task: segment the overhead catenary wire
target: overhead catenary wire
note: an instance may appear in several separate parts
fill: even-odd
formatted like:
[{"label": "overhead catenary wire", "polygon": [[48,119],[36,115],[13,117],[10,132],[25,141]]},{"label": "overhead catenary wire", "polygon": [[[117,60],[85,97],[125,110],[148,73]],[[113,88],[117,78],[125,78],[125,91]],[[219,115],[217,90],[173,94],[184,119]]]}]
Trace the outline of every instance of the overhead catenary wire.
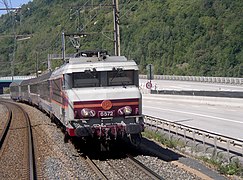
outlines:
[{"label": "overhead catenary wire", "polygon": [[9,14],[10,10],[9,9],[8,1],[6,0],[2,0],[2,2],[4,5],[8,14]]},{"label": "overhead catenary wire", "polygon": [[[121,14],[119,18],[121,18],[127,15],[132,9],[133,8],[137,5],[139,5],[137,4],[141,2],[141,0],[136,0],[138,1],[134,3],[129,9],[130,10],[128,10],[124,13],[122,15]],[[125,8],[125,6],[119,11],[122,12],[123,8]]]},{"label": "overhead catenary wire", "polygon": [[[108,6],[112,7],[112,5],[108,2],[110,1],[105,1],[99,4],[99,6],[95,7],[89,6],[88,8],[84,6],[88,4],[94,2],[91,0],[87,0],[82,7],[78,9],[79,11],[86,8],[86,9],[90,10],[90,12],[94,15],[89,15],[91,16],[86,18],[87,22],[80,28],[80,31],[84,31],[88,26],[94,22],[100,10],[99,7],[103,6],[110,7]],[[61,23],[60,22],[62,28],[61,29],[50,42],[50,46],[42,48],[41,50],[44,51],[49,51],[56,50],[59,44],[58,42],[60,42],[61,33],[66,30],[65,26],[66,22],[67,22],[70,20],[68,15]],[[94,32],[90,34],[100,34],[106,38],[112,41],[113,39],[106,34],[105,35],[105,31],[101,31],[102,32]],[[12,6],[12,4],[11,0],[2,0],[1,4],[2,3],[3,3],[8,7]],[[140,0],[137,1],[136,3],[131,6],[129,10],[122,14],[120,17],[124,17],[130,10],[140,2]],[[126,7],[126,6],[123,6],[122,11],[127,8]],[[97,11],[94,13],[92,12]],[[113,32],[111,31],[108,32]],[[68,12],[67,14],[69,14]],[[106,31],[107,33],[108,31]]]},{"label": "overhead catenary wire", "polygon": [[14,20],[14,19],[10,13],[10,9],[8,8],[12,8],[9,6],[12,6],[11,0],[9,2],[6,0],[2,0],[2,1],[6,8],[8,15],[9,15],[12,22],[12,28],[14,29],[12,29],[14,36],[13,35],[14,39],[14,44],[12,57],[11,64],[11,69],[12,79],[13,81],[14,71],[14,62],[15,58],[16,44],[16,29],[15,24],[16,24]]}]

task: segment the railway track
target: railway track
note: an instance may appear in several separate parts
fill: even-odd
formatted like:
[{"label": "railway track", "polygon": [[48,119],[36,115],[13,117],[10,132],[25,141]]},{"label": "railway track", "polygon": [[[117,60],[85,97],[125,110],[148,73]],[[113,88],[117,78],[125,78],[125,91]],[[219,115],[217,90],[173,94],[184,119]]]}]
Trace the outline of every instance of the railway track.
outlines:
[{"label": "railway track", "polygon": [[1,143],[0,152],[0,164],[5,164],[0,170],[1,178],[6,179],[37,179],[36,170],[33,139],[30,121],[28,115],[21,106],[15,103],[10,102],[1,100],[0,103],[7,107],[8,114],[8,118],[5,126],[1,134],[0,139]]},{"label": "railway track", "polygon": [[98,176],[102,179],[108,180],[108,178],[96,164],[95,162],[91,160],[87,155],[86,158],[85,157],[87,163]]},{"label": "railway track", "polygon": [[12,112],[8,107],[4,105],[2,104],[5,108],[6,107],[7,113],[6,112],[7,116],[5,120],[6,121],[5,124],[3,120],[2,124],[3,122],[3,127],[0,132],[0,150],[2,146],[5,139],[10,126],[11,121],[12,117]]},{"label": "railway track", "polygon": [[[69,143],[64,144],[62,139],[63,135],[60,130],[55,128],[55,125],[51,124],[49,119],[47,117],[37,110],[26,105],[22,105],[28,113],[32,121],[32,125],[35,138],[35,144],[39,144],[35,152],[35,156],[38,157],[38,179],[40,176],[44,179],[80,179],[81,177],[85,179],[163,179],[173,179],[177,178],[182,179],[200,179],[188,171],[178,167],[178,166],[162,160],[164,158],[156,158],[161,156],[158,156],[153,153],[151,153],[132,151],[130,147],[126,148],[125,146],[120,144],[115,152],[116,156],[110,154],[108,158],[98,155],[90,156],[91,163],[95,164],[92,169],[86,157],[84,160],[80,158],[80,154],[86,154],[83,146],[79,148],[75,148]],[[152,176],[145,172],[140,165],[136,166],[128,156],[125,156],[126,152],[134,154],[134,157],[152,170],[159,174],[161,176]],[[9,177],[1,172],[5,171],[0,169],[0,177],[4,179],[30,179],[22,176]],[[10,171],[14,169],[19,172],[19,168],[7,164],[5,167],[11,169],[5,172],[14,173]],[[14,119],[21,116],[13,111],[12,115]],[[1,166],[5,162],[1,160],[3,154],[0,154],[0,162]],[[6,136],[6,141],[4,141],[3,146],[4,147],[8,138],[9,132]],[[26,168],[22,171],[24,175],[27,172]],[[9,131],[13,131],[14,130],[12,126],[10,126]],[[116,155],[121,151],[123,155]],[[3,112],[1,107],[0,112],[1,114]],[[86,151],[90,152],[91,148]],[[14,128],[17,129],[24,129],[23,128]],[[24,158],[24,155],[20,156]]]},{"label": "railway track", "polygon": [[[109,179],[152,179],[156,180],[163,179],[163,177],[162,177],[155,172],[150,169],[145,165],[131,155],[130,154],[126,154],[126,159],[108,160],[101,161],[97,160],[92,160],[89,156],[85,156],[84,158],[93,171],[102,179],[106,180]],[[123,168],[121,168],[120,164],[123,164]],[[134,176],[131,175],[133,174]]]},{"label": "railway track", "polygon": [[163,179],[162,177],[153,171],[138,160],[134,158],[134,157],[129,154],[127,154],[127,156],[128,160],[142,171],[150,177],[152,178],[150,179]]}]

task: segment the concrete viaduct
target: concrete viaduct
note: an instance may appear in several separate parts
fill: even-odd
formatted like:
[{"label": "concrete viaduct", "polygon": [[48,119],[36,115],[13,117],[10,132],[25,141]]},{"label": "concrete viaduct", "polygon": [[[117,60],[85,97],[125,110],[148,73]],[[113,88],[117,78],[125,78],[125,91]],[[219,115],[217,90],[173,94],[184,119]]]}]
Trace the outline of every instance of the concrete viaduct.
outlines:
[{"label": "concrete viaduct", "polygon": [[0,94],[3,94],[3,89],[9,87],[9,85],[13,82],[17,82],[28,79],[36,77],[34,76],[14,76],[12,77],[0,77]]}]

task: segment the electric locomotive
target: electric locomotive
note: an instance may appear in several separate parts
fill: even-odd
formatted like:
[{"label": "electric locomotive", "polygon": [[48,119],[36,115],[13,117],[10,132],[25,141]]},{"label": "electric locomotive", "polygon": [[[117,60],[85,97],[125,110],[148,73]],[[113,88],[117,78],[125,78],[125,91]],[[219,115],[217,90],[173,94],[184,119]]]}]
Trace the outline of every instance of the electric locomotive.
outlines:
[{"label": "electric locomotive", "polygon": [[[142,113],[142,103],[141,94],[139,88],[138,65],[132,60],[128,60],[123,56],[109,56],[106,51],[83,51],[76,54],[75,58],[70,58],[69,62],[54,71],[39,77],[21,82],[19,87],[11,88],[11,91],[17,90],[21,97],[11,96],[36,106],[50,114],[52,119],[56,119],[61,123],[65,130],[65,140],[71,137],[79,137],[83,139],[97,139],[103,144],[109,145],[109,142],[119,139],[129,138],[131,142],[137,145],[141,139],[141,133],[144,128]],[[11,92],[13,94],[16,92]]]},{"label": "electric locomotive", "polygon": [[70,58],[68,63],[67,63],[57,70],[54,71],[50,77],[50,91],[52,115],[58,118],[65,127],[66,131],[66,137],[78,136],[85,139],[90,137],[98,139],[102,142],[106,142],[120,138],[124,138],[129,137],[131,141],[136,144],[140,140],[143,129],[142,104],[141,94],[139,90],[138,66],[136,64],[133,60],[128,60],[123,56],[109,56],[105,51],[101,52],[95,51],[85,51],[77,54],[75,58]]}]

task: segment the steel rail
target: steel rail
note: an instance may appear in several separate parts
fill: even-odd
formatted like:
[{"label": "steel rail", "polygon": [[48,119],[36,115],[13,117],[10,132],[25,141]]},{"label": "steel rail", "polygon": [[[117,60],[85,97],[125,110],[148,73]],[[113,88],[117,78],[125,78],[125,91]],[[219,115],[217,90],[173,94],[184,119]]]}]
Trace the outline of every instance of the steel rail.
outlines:
[{"label": "steel rail", "polygon": [[[0,150],[2,146],[7,134],[11,123],[12,117],[12,112],[7,105],[6,107],[8,111],[8,118],[6,123],[5,124],[4,129],[3,129],[1,134],[0,135]],[[1,104],[3,104],[2,102]]]},{"label": "steel rail", "polygon": [[35,159],[34,146],[33,134],[32,131],[30,119],[27,113],[20,105],[15,105],[17,106],[21,109],[24,114],[24,116],[25,116],[28,127],[28,138],[29,144],[28,142],[29,146],[29,168],[30,168],[29,172],[29,176],[31,180],[36,180],[37,178],[37,172]]},{"label": "steel rail", "polygon": [[149,176],[152,178],[150,179],[157,179],[161,180],[165,179],[150,169],[142,163],[133,157],[129,154],[126,154],[126,157],[127,155],[129,161],[133,164],[140,169]]},{"label": "steel rail", "polygon": [[108,180],[108,179],[98,166],[87,156],[86,157],[86,161],[97,175],[102,179]]},{"label": "steel rail", "polygon": [[[38,179],[37,178],[37,172],[35,158],[34,151],[34,147],[33,136],[32,132],[30,119],[28,115],[24,109],[19,105],[15,103],[13,103],[9,101],[1,101],[3,102],[7,104],[7,103],[12,105],[15,106],[21,110],[24,115],[25,119],[26,119],[28,135],[28,148],[29,154],[28,158],[29,170],[29,179],[34,180]],[[11,112],[11,116],[12,118],[12,114]],[[9,106],[8,108],[10,109]]]}]

